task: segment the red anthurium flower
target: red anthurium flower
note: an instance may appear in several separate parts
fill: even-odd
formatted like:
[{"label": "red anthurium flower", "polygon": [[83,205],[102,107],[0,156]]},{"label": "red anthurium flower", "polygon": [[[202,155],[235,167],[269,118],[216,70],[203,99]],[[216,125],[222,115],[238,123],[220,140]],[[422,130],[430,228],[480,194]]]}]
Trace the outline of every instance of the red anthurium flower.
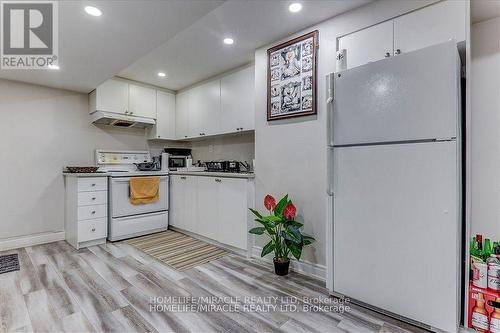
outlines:
[{"label": "red anthurium flower", "polygon": [[290,201],[285,207],[283,213],[284,217],[288,220],[292,220],[295,218],[296,214],[296,208]]},{"label": "red anthurium flower", "polygon": [[268,194],[264,199],[264,205],[267,210],[272,211],[276,206],[276,201],[274,197]]}]

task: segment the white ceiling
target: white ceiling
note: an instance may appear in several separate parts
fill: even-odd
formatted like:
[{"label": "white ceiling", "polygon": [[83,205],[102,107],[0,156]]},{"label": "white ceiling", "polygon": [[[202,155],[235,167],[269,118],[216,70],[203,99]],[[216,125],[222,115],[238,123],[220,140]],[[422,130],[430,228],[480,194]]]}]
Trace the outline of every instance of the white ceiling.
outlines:
[{"label": "white ceiling", "polygon": [[[59,62],[60,70],[0,70],[0,78],[10,79],[53,87],[84,92],[88,92],[107,79],[115,75],[124,68],[174,36],[180,31],[186,28],[222,3],[224,1],[216,0],[188,1],[184,0],[152,1],[109,0],[105,1],[94,0],[84,1],[69,0],[59,2]],[[102,9],[103,15],[99,17],[88,16],[84,11],[84,7],[90,4]]]},{"label": "white ceiling", "polygon": [[[253,60],[255,49],[270,43],[328,18],[370,2],[369,0],[320,0],[300,1],[303,5],[302,11],[298,13],[290,13],[287,6],[294,1],[262,0],[245,1],[239,0],[229,0],[159,47],[121,71],[119,76],[156,85],[173,90],[178,90],[228,70],[245,64]],[[235,42],[232,46],[224,45],[222,40],[227,36],[233,38]],[[167,74],[167,78],[160,78],[155,74],[159,71],[163,71]]]},{"label": "white ceiling", "polygon": [[500,0],[471,0],[471,23],[475,23],[483,21],[500,16]]},{"label": "white ceiling", "polygon": [[[9,79],[83,92],[88,92],[107,79],[116,75],[139,81],[177,90],[249,62],[253,59],[255,49],[326,19],[367,3],[372,0],[302,0],[303,10],[295,14],[288,12],[288,5],[293,1],[271,0],[150,0],[101,0],[85,1],[68,0],[59,2],[59,60],[60,70],[0,70],[0,78]],[[94,5],[102,10],[103,15],[99,17],[88,16],[82,9],[87,5]],[[236,42],[231,46],[223,45],[222,39],[229,34]],[[161,79],[155,74],[159,71],[167,72],[167,78]]]}]

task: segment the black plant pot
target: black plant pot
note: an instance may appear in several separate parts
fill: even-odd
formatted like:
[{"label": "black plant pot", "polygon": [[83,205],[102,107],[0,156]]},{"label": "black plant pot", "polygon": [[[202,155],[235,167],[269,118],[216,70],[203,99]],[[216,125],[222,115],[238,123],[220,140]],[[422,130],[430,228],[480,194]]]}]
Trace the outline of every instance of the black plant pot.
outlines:
[{"label": "black plant pot", "polygon": [[289,271],[289,269],[290,259],[288,258],[284,261],[280,259],[281,260],[279,260],[275,258],[273,259],[275,270],[275,274],[281,276],[283,276],[288,275]]}]

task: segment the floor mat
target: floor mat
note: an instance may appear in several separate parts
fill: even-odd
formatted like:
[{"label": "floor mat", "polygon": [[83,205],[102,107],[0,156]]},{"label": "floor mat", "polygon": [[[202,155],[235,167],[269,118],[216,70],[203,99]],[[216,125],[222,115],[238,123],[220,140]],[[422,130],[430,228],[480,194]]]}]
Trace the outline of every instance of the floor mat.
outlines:
[{"label": "floor mat", "polygon": [[227,252],[219,248],[178,232],[170,230],[154,234],[131,239],[126,242],[172,267],[180,271],[183,271],[191,268],[225,256]]},{"label": "floor mat", "polygon": [[0,256],[0,274],[18,270],[20,269],[19,264],[18,254],[8,254],[10,255],[6,255]]}]

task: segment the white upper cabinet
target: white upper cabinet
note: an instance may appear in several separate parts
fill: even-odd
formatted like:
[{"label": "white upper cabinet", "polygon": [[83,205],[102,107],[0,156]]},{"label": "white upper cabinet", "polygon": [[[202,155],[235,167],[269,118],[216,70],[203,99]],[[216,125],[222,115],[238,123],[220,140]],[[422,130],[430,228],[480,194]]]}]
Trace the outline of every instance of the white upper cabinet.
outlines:
[{"label": "white upper cabinet", "polygon": [[98,111],[103,111],[124,114],[128,113],[128,108],[129,90],[128,83],[119,80],[111,79],[103,83],[90,93],[90,112]]},{"label": "white upper cabinet", "polygon": [[129,84],[129,114],[134,116],[138,116],[150,118],[156,118],[156,90],[152,88],[145,87],[132,84]]},{"label": "white upper cabinet", "polygon": [[220,132],[221,105],[220,98],[220,80],[213,80],[198,86],[197,86],[190,90],[189,102],[190,106],[189,115],[189,133],[190,137],[205,136],[219,134]]},{"label": "white upper cabinet", "polygon": [[149,139],[164,139],[173,140],[176,138],[175,133],[175,128],[176,124],[175,120],[176,106],[176,96],[172,93],[156,90],[156,125],[151,129]]},{"label": "white upper cabinet", "polygon": [[190,91],[188,90],[177,94],[176,97],[175,125],[175,135],[176,139],[185,139],[189,137],[189,120],[190,98]]},{"label": "white upper cabinet", "polygon": [[347,68],[351,68],[382,59],[391,56],[393,53],[393,21],[388,21],[354,33],[350,34],[339,39],[339,49],[346,49],[347,53],[346,57],[347,61]]},{"label": "white upper cabinet", "polygon": [[466,30],[466,1],[452,1],[448,0],[424,8],[399,17],[394,20],[394,53],[399,53],[408,52],[443,42],[453,39],[458,42],[465,40]]},{"label": "white upper cabinet", "polygon": [[103,111],[134,116],[138,116],[156,119],[156,89],[136,85],[117,79],[110,79],[100,85],[93,91],[89,95],[89,109],[90,113],[97,111]]},{"label": "white upper cabinet", "polygon": [[431,5],[396,18],[339,38],[339,49],[347,49],[347,68],[351,68],[388,57],[438,44],[453,39],[457,42],[464,41],[466,32],[466,1],[458,1],[448,0]]},{"label": "white upper cabinet", "polygon": [[220,133],[230,133],[239,131],[252,130],[255,128],[254,105],[254,65],[226,76],[221,79],[221,122]]}]

